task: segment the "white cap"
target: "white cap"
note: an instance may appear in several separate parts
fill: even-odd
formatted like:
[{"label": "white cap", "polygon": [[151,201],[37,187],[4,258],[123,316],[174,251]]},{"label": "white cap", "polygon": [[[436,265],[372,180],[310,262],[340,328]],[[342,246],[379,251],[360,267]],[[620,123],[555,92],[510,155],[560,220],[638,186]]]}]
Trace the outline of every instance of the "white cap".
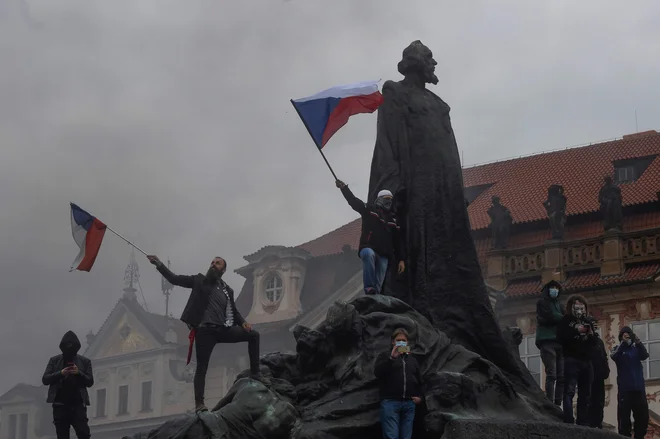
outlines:
[{"label": "white cap", "polygon": [[393,196],[391,192],[388,190],[382,190],[378,193],[377,198],[388,196],[391,197]]}]

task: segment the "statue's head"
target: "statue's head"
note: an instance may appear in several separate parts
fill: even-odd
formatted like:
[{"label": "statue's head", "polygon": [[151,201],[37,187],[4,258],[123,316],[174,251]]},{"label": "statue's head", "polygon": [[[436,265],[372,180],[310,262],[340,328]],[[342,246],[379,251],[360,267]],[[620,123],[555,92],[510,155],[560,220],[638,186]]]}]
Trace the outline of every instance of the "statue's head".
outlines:
[{"label": "statue's head", "polygon": [[402,60],[398,63],[398,70],[403,76],[418,75],[427,83],[438,84],[438,79],[434,72],[437,62],[433,59],[433,55],[430,49],[423,44],[418,39],[409,45],[403,52]]},{"label": "statue's head", "polygon": [[604,183],[607,185],[611,185],[613,182],[613,180],[611,176],[606,176],[604,179]]},{"label": "statue's head", "polygon": [[499,205],[500,203],[500,197],[498,196],[492,196],[492,204],[495,205]]}]

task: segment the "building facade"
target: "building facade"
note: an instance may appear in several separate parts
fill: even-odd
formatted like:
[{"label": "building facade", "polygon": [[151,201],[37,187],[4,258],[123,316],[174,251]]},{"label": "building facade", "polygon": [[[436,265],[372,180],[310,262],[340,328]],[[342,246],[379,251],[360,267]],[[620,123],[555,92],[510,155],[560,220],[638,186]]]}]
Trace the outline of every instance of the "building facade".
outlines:
[{"label": "building facade", "polygon": [[[545,380],[539,352],[535,345],[535,307],[542,285],[552,278],[564,283],[564,301],[573,292],[585,295],[608,348],[614,347],[620,327],[629,324],[647,345],[651,356],[644,367],[652,419],[648,437],[660,439],[660,346],[660,134],[654,131],[625,136],[618,140],[463,169],[466,196],[475,246],[501,327],[519,326],[524,335],[520,356],[542,388]],[[92,359],[95,369],[95,385],[91,390],[90,423],[94,437],[113,438],[149,429],[193,407],[192,381],[195,364],[186,365],[188,330],[180,320],[147,312],[138,302],[133,285],[138,272],[133,259],[127,271],[124,294],[96,334],[89,334],[86,355]],[[246,279],[236,302],[239,309],[261,334],[261,353],[295,350],[292,329],[297,325],[314,328],[324,320],[328,307],[337,300],[352,300],[363,291],[361,265],[357,252],[361,224],[359,218],[323,236],[294,247],[269,245],[244,258],[247,264],[236,271]],[[49,437],[50,407],[45,407],[45,388],[20,384],[0,398],[0,438],[28,439]],[[241,343],[214,350],[207,377],[207,402],[212,405],[224,395],[239,372],[248,367],[247,347]],[[622,199],[618,227],[605,228],[599,198],[605,176],[610,176]],[[616,368],[614,364],[607,385],[605,422],[616,426]],[[550,221],[547,212],[557,213],[557,194],[565,196],[565,208]],[[173,288],[163,283],[163,293]]]}]

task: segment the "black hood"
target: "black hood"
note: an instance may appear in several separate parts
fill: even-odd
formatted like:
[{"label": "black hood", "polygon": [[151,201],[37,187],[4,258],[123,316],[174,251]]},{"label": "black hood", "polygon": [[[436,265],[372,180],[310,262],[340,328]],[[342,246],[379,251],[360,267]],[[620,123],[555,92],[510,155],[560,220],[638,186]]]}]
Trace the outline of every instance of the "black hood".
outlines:
[{"label": "black hood", "polygon": [[64,354],[66,345],[72,345],[72,350],[66,353],[73,354],[77,354],[81,347],[81,344],[76,334],[72,331],[66,332],[61,341],[59,347]]},{"label": "black hood", "polygon": [[625,333],[632,335],[633,333],[632,329],[628,326],[625,326],[620,330],[618,338],[621,343],[623,336],[624,332]]},{"label": "black hood", "polygon": [[550,280],[549,282],[545,284],[542,290],[542,296],[546,298],[550,298],[549,293],[549,289],[551,286],[555,286],[558,288],[559,292],[557,299],[561,297],[563,290],[561,283],[558,282],[554,280]]}]

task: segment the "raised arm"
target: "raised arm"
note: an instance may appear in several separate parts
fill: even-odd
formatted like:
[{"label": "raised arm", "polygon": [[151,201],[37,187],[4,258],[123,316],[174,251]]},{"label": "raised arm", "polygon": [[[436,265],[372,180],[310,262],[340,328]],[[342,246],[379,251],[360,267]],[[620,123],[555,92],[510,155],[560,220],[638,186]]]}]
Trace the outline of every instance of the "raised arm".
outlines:
[{"label": "raised arm", "polygon": [[156,266],[157,270],[162,274],[165,279],[173,285],[185,288],[193,288],[194,284],[194,276],[184,275],[177,275],[172,272],[166,265],[161,262],[157,256],[153,255],[146,256],[151,263]]},{"label": "raised arm", "polygon": [[366,211],[366,207],[365,203],[355,196],[345,183],[337,179],[336,184],[341,191],[344,197],[347,201],[351,208],[361,215],[363,215]]}]

